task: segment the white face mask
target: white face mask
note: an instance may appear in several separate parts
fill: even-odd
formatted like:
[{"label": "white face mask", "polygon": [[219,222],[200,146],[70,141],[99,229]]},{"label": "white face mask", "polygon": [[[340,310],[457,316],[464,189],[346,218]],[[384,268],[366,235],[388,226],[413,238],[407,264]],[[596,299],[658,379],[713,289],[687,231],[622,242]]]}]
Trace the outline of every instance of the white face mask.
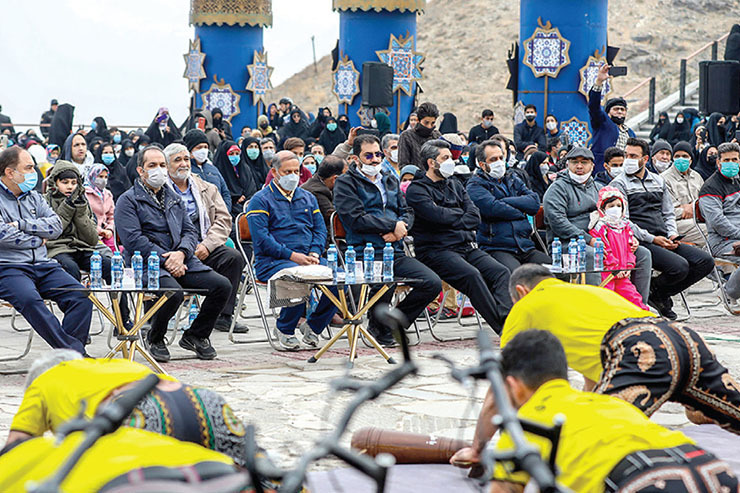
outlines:
[{"label": "white face mask", "polygon": [[681,124],[684,122],[684,118],[680,117],[678,118],[676,118],[676,123]]},{"label": "white face mask", "polygon": [[543,176],[547,174],[548,173],[550,168],[548,164],[544,163],[543,163],[541,164],[540,165],[540,171]]},{"label": "white face mask", "polygon": [[452,159],[448,159],[439,165],[439,172],[444,179],[448,178],[454,174],[454,169],[456,165]]},{"label": "white face mask", "polygon": [[620,207],[612,207],[605,210],[604,213],[607,219],[614,222],[622,218],[622,208]]},{"label": "white face mask", "polygon": [[202,163],[206,161],[208,156],[208,149],[203,148],[205,149],[199,149],[191,153],[193,157],[198,163]]},{"label": "white face mask", "polygon": [[374,177],[380,172],[380,166],[376,166],[368,164],[362,164],[361,169],[362,172],[367,175]]},{"label": "white face mask", "polygon": [[371,128],[376,129],[377,127],[377,122],[374,118],[371,122]]},{"label": "white face mask", "polygon": [[577,183],[582,184],[586,182],[591,176],[591,172],[581,175],[576,174],[573,172],[569,170],[568,172],[571,179]]},{"label": "white face mask", "polygon": [[551,131],[555,130],[557,126],[557,123],[551,121],[546,123],[546,128]]},{"label": "white face mask", "polygon": [[127,157],[132,157],[134,154],[135,150],[133,148],[129,148],[124,151],[124,152]]},{"label": "white face mask", "polygon": [[506,163],[502,160],[498,160],[493,162],[489,163],[489,175],[495,179],[499,179],[503,177],[506,171]]},{"label": "white face mask", "polygon": [[167,172],[165,168],[161,167],[150,169],[147,172],[147,176],[145,180],[147,184],[151,187],[155,189],[159,189],[165,184],[167,177]]},{"label": "white face mask", "polygon": [[639,160],[632,158],[626,158],[623,165],[624,173],[628,175],[633,175],[640,171],[640,167]]},{"label": "white face mask", "polygon": [[395,163],[398,163],[398,149],[395,149],[391,150],[391,161]]},{"label": "white face mask", "polygon": [[299,181],[299,175],[292,173],[284,176],[279,177],[278,182],[281,188],[289,192],[293,191],[297,188]]},{"label": "white face mask", "polygon": [[661,173],[667,169],[672,165],[672,161],[661,161],[655,160],[653,163],[658,173]]},{"label": "white face mask", "polygon": [[615,178],[619,176],[624,173],[624,169],[621,165],[620,167],[612,167],[610,171],[609,170],[609,175],[613,178]]}]

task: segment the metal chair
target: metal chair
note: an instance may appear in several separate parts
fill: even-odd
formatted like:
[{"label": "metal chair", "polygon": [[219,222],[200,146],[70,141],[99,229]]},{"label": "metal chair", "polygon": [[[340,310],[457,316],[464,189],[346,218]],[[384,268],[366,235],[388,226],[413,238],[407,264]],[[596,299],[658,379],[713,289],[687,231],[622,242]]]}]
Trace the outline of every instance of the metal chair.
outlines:
[{"label": "metal chair", "polygon": [[539,209],[536,213],[532,222],[532,229],[533,227],[532,235],[540,248],[544,253],[548,253],[548,249],[539,232],[540,230],[545,229],[544,216],[544,210],[541,205]]},{"label": "metal chair", "polygon": [[[24,350],[19,355],[15,356],[4,357],[0,358],[0,362],[8,362],[20,360],[28,354],[30,350],[32,343],[35,331],[30,327],[27,329],[17,330],[13,324],[13,329],[19,332],[28,332],[28,336],[26,345]],[[13,306],[9,303],[5,302],[1,302],[2,305],[9,307],[12,311],[12,316],[14,320],[17,312]],[[51,303],[52,302],[46,301],[47,306],[53,311]]]}]

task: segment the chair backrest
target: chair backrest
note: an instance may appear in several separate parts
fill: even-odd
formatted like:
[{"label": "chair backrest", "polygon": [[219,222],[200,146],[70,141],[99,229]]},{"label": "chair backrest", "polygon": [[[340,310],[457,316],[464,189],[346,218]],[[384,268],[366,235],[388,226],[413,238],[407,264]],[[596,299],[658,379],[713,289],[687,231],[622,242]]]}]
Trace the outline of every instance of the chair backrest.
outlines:
[{"label": "chair backrest", "polygon": [[543,206],[540,206],[540,207],[536,214],[535,213],[534,225],[536,229],[540,230],[545,229],[544,214],[544,210]]},{"label": "chair backrest", "polygon": [[694,216],[695,218],[697,223],[705,223],[705,219],[703,217],[700,206],[699,205],[699,200],[697,200],[693,202]]},{"label": "chair backrest", "polygon": [[236,231],[237,235],[237,241],[242,242],[251,242],[252,238],[247,219],[247,215],[244,213],[240,213],[237,217],[237,227]]},{"label": "chair backrest", "polygon": [[332,213],[330,221],[331,223],[331,231],[332,239],[335,243],[337,240],[346,240],[346,232],[336,211]]}]

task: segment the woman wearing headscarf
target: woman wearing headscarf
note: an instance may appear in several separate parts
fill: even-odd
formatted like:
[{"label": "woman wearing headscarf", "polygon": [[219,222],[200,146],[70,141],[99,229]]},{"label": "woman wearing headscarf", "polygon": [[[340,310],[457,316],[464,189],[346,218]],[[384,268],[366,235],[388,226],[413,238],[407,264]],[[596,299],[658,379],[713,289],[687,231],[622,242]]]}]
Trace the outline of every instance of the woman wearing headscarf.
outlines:
[{"label": "woman wearing headscarf", "polygon": [[337,117],[337,123],[339,127],[344,133],[346,135],[350,134],[349,133],[350,127],[349,120],[348,116],[345,114],[339,114]]},{"label": "woman wearing headscarf", "polygon": [[279,113],[277,105],[274,103],[270,103],[267,109],[267,115],[269,124],[272,128],[276,130],[280,128],[283,124],[283,120]]},{"label": "woman wearing headscarf", "polygon": [[257,120],[257,130],[262,138],[271,138],[277,146],[278,139],[277,135],[271,125],[270,125],[268,117],[265,115],[260,115]]},{"label": "woman wearing headscarf", "polygon": [[289,121],[279,131],[281,143],[292,137],[297,137],[302,139],[305,141],[309,136],[309,125],[304,119],[302,113],[299,108],[294,108],[291,112]]},{"label": "woman wearing headscarf", "polygon": [[442,122],[440,123],[439,130],[441,134],[458,133],[457,122],[456,116],[452,113],[447,112],[443,114]]},{"label": "woman wearing headscarf", "polygon": [[212,119],[213,129],[218,133],[222,140],[233,140],[233,137],[231,125],[228,121],[223,118],[223,111],[219,108],[214,108],[212,111]]},{"label": "woman wearing headscarf", "polygon": [[678,112],[674,120],[672,127],[669,141],[672,146],[681,141],[689,142],[691,139],[691,132],[690,123],[683,112]]},{"label": "woman wearing headscarf", "polygon": [[732,27],[728,38],[727,38],[724,56],[724,59],[728,61],[734,60],[736,61],[740,61],[740,24],[734,24]]},{"label": "woman wearing headscarf", "polygon": [[49,143],[57,145],[61,148],[72,130],[75,107],[66,103],[58,106],[58,108],[53,117],[49,131]]},{"label": "woman wearing headscarf", "polygon": [[120,164],[125,168],[128,163],[129,159],[136,153],[134,143],[128,138],[123,140],[121,146],[121,150],[118,155],[117,158]]},{"label": "woman wearing headscarf", "polygon": [[[309,136],[315,139],[317,139],[325,128],[327,123],[328,118],[332,116],[331,110],[328,106],[324,108],[320,107],[318,109],[317,117],[311,122],[309,130]],[[309,121],[311,116],[309,112]]]},{"label": "woman wearing headscarf", "polygon": [[692,168],[699,174],[705,182],[717,169],[716,160],[717,162],[718,152],[716,147],[712,145],[707,145],[699,154],[699,160],[693,160],[695,164],[692,163]]},{"label": "woman wearing headscarf", "polygon": [[93,147],[91,145],[93,139],[98,138],[103,142],[107,142],[111,140],[110,134],[107,126],[106,122],[103,117],[99,116],[94,118],[90,127],[90,131],[86,134],[85,138],[87,142],[89,147]]},{"label": "woman wearing headscarf", "polygon": [[547,176],[550,171],[550,167],[547,153],[540,151],[535,151],[530,157],[524,167],[525,170],[529,177],[530,187],[539,197],[541,204],[545,192],[549,185],[549,180]]},{"label": "woman wearing headscarf", "polygon": [[319,144],[323,146],[327,155],[331,154],[338,145],[346,141],[347,136],[345,134],[334,117],[329,117],[327,120],[327,124],[325,129],[321,133],[318,140]]},{"label": "woman wearing headscarf", "polygon": [[114,200],[112,193],[107,188],[110,181],[108,168],[104,164],[96,163],[89,170],[85,186],[85,194],[92,210],[97,220],[97,230],[102,242],[111,249],[112,253],[116,251],[115,245]]},{"label": "woman wearing headscarf", "polygon": [[129,177],[126,169],[115,156],[113,144],[108,143],[101,146],[95,156],[95,163],[102,163],[108,171],[107,184],[108,188],[111,192],[114,203],[125,191],[131,188],[132,182]]},{"label": "woman wearing headscarf", "polygon": [[391,123],[389,118],[387,114],[383,112],[380,112],[375,114],[374,118],[376,123],[376,129],[378,132],[378,138],[382,140],[385,135],[391,132]]},{"label": "woman wearing headscarf", "polygon": [[251,173],[246,167],[242,159],[242,151],[233,140],[224,140],[219,145],[214,157],[214,163],[223,177],[230,192],[232,201],[231,214],[235,216],[242,212],[244,204],[258,190]]},{"label": "woman wearing headscarf", "polygon": [[707,124],[707,128],[710,144],[716,147],[728,140],[726,139],[725,116],[718,112],[713,112],[710,116]]},{"label": "woman wearing headscarf", "polygon": [[262,185],[265,181],[270,170],[270,164],[266,162],[261,149],[260,140],[254,137],[245,137],[242,142],[241,146],[242,154],[242,160],[248,172],[251,173],[256,189],[261,189]]},{"label": "woman wearing headscarf", "polygon": [[171,119],[169,111],[166,107],[160,107],[151,123],[144,134],[149,137],[150,142],[158,143],[164,147],[174,142],[182,139],[182,135],[177,127]]},{"label": "woman wearing headscarf", "polygon": [[649,140],[652,145],[656,140],[662,140],[669,141],[672,129],[672,126],[669,120],[667,112],[663,111],[659,113],[659,117],[658,121],[653,128],[649,136]]}]

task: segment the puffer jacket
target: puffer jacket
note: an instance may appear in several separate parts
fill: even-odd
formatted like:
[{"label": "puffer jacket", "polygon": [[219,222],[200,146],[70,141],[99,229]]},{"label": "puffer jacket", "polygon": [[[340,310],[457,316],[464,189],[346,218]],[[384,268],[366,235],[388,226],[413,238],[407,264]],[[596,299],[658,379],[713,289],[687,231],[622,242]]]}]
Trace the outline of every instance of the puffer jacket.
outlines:
[{"label": "puffer jacket", "polygon": [[[61,220],[62,232],[58,237],[47,242],[48,255],[52,258],[63,253],[74,253],[80,251],[93,251],[99,241],[96,217],[91,208],[86,196],[82,178],[76,165],[68,161],[61,160],[56,162],[54,166],[49,172],[47,180],[48,188],[45,198],[51,207],[57,214]],[[62,194],[56,187],[57,176],[64,171],[73,171],[77,177],[77,186],[69,197]]]}]

